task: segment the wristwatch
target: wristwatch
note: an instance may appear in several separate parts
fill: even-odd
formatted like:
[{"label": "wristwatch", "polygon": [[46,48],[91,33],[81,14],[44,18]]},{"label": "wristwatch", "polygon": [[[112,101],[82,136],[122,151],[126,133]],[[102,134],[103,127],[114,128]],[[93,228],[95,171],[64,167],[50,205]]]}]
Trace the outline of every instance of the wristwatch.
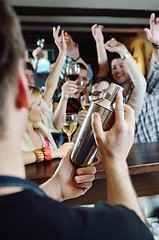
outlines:
[{"label": "wristwatch", "polygon": [[122,59],[123,61],[129,57],[130,56],[130,52],[128,50],[123,57]]}]

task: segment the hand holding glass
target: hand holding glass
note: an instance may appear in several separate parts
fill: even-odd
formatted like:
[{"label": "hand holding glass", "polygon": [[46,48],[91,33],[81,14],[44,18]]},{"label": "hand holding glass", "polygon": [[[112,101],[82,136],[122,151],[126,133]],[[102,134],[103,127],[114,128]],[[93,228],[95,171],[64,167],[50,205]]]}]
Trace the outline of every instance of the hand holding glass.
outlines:
[{"label": "hand holding glass", "polygon": [[63,122],[62,127],[63,131],[67,134],[68,138],[69,143],[71,140],[72,133],[76,130],[77,126],[77,114],[75,113],[66,113],[65,121]]}]

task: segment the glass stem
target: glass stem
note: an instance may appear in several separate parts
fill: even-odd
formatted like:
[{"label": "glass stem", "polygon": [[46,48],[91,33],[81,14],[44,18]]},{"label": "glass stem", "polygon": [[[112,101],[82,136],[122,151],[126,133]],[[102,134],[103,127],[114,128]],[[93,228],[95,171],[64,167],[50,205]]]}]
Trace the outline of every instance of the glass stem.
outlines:
[{"label": "glass stem", "polygon": [[71,142],[71,135],[69,135],[68,138],[68,142]]}]

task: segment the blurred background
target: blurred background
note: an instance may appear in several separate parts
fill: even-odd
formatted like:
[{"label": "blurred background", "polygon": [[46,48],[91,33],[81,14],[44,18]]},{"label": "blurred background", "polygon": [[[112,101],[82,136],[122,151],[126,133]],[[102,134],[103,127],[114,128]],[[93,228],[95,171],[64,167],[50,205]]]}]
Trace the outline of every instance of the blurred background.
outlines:
[{"label": "blurred background", "polygon": [[132,52],[134,47],[139,45],[144,49],[145,65],[149,61],[149,57],[151,50],[150,46],[148,46],[143,29],[149,25],[149,18],[151,13],[154,12],[159,16],[159,0],[122,0],[118,1],[114,0],[109,1],[101,0],[82,0],[78,1],[74,0],[47,0],[43,1],[39,0],[27,0],[23,1],[19,0],[9,0],[9,1],[19,16],[22,26],[23,33],[29,53],[31,55],[32,49],[36,48],[37,39],[41,38],[45,38],[45,45],[46,55],[49,55],[49,60],[53,62],[57,55],[57,49],[53,42],[52,35],[52,26],[60,25],[65,30],[69,32],[73,38],[79,45],[80,53],[82,57],[87,63],[91,64],[95,72],[97,60],[95,43],[91,34],[91,26],[95,23],[104,25],[104,36],[106,41],[112,37],[114,37],[123,42]]}]

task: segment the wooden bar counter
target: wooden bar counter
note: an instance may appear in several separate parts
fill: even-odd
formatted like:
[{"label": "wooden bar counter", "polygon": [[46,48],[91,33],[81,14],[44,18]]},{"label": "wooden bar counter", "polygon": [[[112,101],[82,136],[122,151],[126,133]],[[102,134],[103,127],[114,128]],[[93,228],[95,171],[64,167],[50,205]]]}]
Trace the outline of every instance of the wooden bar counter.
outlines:
[{"label": "wooden bar counter", "polygon": [[[128,157],[127,160],[132,181],[134,187],[139,197],[140,196],[147,196],[159,194],[159,141],[154,143],[149,143],[135,144],[133,145]],[[95,203],[98,201],[106,200],[106,179],[103,164],[101,161],[97,166],[97,171],[93,185],[91,189],[84,195],[78,198],[66,201],[66,203],[75,205],[78,204],[88,204]],[[34,181],[39,184],[43,183],[46,180],[51,177],[57,167],[59,163],[60,159],[49,162],[35,163],[34,164],[26,165],[26,173],[27,179]]]}]

